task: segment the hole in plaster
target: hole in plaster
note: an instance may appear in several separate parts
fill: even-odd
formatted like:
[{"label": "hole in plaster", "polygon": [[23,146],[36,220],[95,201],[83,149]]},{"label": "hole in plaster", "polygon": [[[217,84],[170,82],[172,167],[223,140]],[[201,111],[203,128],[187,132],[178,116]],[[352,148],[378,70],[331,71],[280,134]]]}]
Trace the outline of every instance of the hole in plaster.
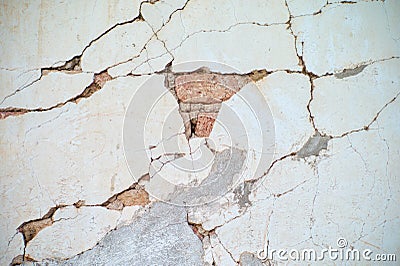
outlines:
[{"label": "hole in plaster", "polygon": [[322,150],[326,150],[327,148],[328,141],[330,140],[330,137],[326,136],[322,136],[319,132],[317,132],[312,136],[311,136],[301,149],[297,152],[297,156],[300,158],[305,158],[311,156],[318,156],[321,151]]}]

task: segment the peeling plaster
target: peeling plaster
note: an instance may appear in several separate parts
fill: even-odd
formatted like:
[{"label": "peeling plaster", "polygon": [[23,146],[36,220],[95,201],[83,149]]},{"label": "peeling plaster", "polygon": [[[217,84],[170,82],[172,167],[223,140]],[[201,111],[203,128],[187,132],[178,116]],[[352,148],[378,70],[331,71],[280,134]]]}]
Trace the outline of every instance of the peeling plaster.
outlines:
[{"label": "peeling plaster", "polygon": [[340,73],[336,73],[335,76],[336,78],[341,79],[352,76],[354,76],[360,73],[364,70],[367,65],[362,65],[352,69],[345,69]]},{"label": "peeling plaster", "polygon": [[53,109],[62,107],[71,102],[78,103],[81,99],[90,97],[93,94],[99,90],[101,90],[107,81],[111,80],[112,78],[107,72],[103,72],[95,75],[92,83],[82,91],[82,93],[67,100],[66,102],[58,103],[50,107],[44,108],[28,109],[11,107],[0,109],[0,119],[4,119],[10,116],[16,116],[24,114],[31,112],[42,112],[49,111]]},{"label": "peeling plaster", "polygon": [[[67,260],[47,260],[42,262],[47,265],[69,265],[106,264],[119,264],[142,265],[152,264],[165,265],[169,265],[172,258],[175,264],[179,264],[202,265],[201,257],[203,252],[201,241],[193,234],[192,230],[186,222],[186,214],[184,209],[161,203],[155,203],[131,224],[117,229],[110,232],[93,248]],[[142,252],[132,252],[132,247],[143,250]]]},{"label": "peeling plaster", "polygon": [[251,191],[252,187],[253,184],[249,182],[244,182],[234,190],[235,198],[233,199],[237,200],[238,204],[241,208],[244,208],[250,205],[251,205],[251,201],[249,199],[249,195]]},{"label": "peeling plaster", "polygon": [[207,68],[201,68],[195,71],[183,73],[166,72],[165,81],[166,86],[176,98],[179,104],[179,110],[185,126],[185,133],[187,138],[196,137],[209,137],[213,127],[215,120],[218,115],[222,102],[227,101],[244,86],[252,80],[257,81],[265,77],[268,73],[264,70],[257,70],[245,75],[229,74],[213,73]]},{"label": "peeling plaster", "polygon": [[322,150],[326,150],[328,145],[328,141],[330,140],[330,137],[325,136],[321,136],[320,133],[316,132],[313,136],[311,136],[301,149],[296,154],[299,158],[303,158],[311,156],[318,156]]},{"label": "peeling plaster", "polygon": [[[88,207],[95,207],[97,206],[104,207],[111,210],[115,210],[122,211],[125,207],[130,206],[144,206],[150,203],[148,193],[141,187],[135,183],[127,189],[114,195],[104,202],[100,204],[92,205],[87,205],[84,200],[80,200],[71,205],[78,209],[83,206]],[[68,205],[59,205],[52,208],[41,218],[25,222],[16,229],[22,234],[24,238],[25,246],[43,229],[52,225],[59,220],[55,220],[54,216],[57,210],[68,207]]]},{"label": "peeling plaster", "polygon": [[[29,220],[29,201],[16,204],[5,195],[4,202],[13,202],[9,208],[22,214],[15,219],[8,210],[2,228],[9,244],[0,262],[14,265],[25,264],[35,259],[26,253],[27,245],[56,224],[70,218],[54,219],[58,212],[90,207],[120,214],[120,219],[130,215],[129,225],[108,227],[105,237],[93,247],[65,260],[51,256],[34,264],[56,265],[97,263],[122,264],[169,264],[220,265],[263,265],[249,247],[263,248],[263,244],[278,248],[292,247],[317,248],[334,244],[337,237],[345,236],[353,248],[378,247],[378,251],[398,252],[398,246],[391,245],[388,236],[395,235],[399,220],[390,216],[395,210],[390,205],[398,190],[394,179],[398,174],[393,162],[398,161],[398,148],[393,136],[398,136],[399,130],[392,121],[398,112],[398,78],[396,64],[399,58],[397,38],[384,3],[373,1],[334,1],[299,5],[300,1],[267,2],[272,13],[266,16],[260,1],[243,5],[236,1],[222,1],[212,9],[204,2],[192,0],[174,2],[167,6],[163,0],[139,1],[133,18],[119,20],[98,34],[68,59],[37,67],[37,63],[11,67],[15,62],[3,62],[5,71],[37,71],[39,76],[21,86],[11,85],[0,104],[39,84],[42,78],[53,73],[72,75],[83,73],[93,74],[93,81],[77,95],[71,95],[66,101],[54,102],[50,107],[26,108],[11,106],[0,109],[0,123],[5,124],[2,150],[12,159],[5,159],[4,168],[15,168],[15,176],[2,176],[21,184],[18,169],[29,168],[34,178],[37,165],[31,162],[37,156],[29,153],[25,140],[35,137],[26,133],[43,124],[26,127],[24,118],[34,120],[70,103],[78,104],[82,98],[94,98],[107,82],[157,75],[164,75],[166,88],[175,97],[187,142],[189,152],[163,153],[151,158],[148,173],[143,173],[133,185],[97,204],[87,204],[84,198],[70,204],[55,204],[40,218]],[[307,132],[292,132],[285,114],[299,111],[294,107],[301,100],[300,91],[293,93],[299,97],[266,99],[275,109],[282,108],[275,116],[288,124],[286,128],[291,137],[288,150],[276,154],[262,174],[245,181],[239,179],[242,168],[251,167],[244,150],[227,146],[224,150],[215,150],[211,137],[222,105],[230,101],[249,83],[265,86],[261,91],[282,90],[268,78],[283,72],[294,82],[297,75],[307,79],[308,100],[301,105],[309,127],[315,132],[312,136]],[[192,169],[197,150],[191,150],[190,143],[195,138],[205,140],[203,144],[214,157],[209,172],[197,187],[167,190],[157,177],[166,169],[186,156],[191,156]],[[230,73],[215,68],[179,69],[180,62],[198,59],[220,61],[241,68]],[[82,138],[60,145],[69,146],[63,152],[74,164],[87,159],[80,157],[80,143],[88,140],[84,132],[79,132]],[[151,187],[162,188],[174,204],[188,205],[204,202],[222,193],[217,201],[194,207],[180,207],[158,202]],[[379,199],[387,199],[380,217],[364,214],[352,206],[360,200],[372,211]],[[63,110],[68,122],[111,115],[93,107],[75,117],[70,117],[68,110]],[[10,248],[14,238],[9,227],[21,234],[24,240],[23,255]],[[92,151],[111,160],[122,161],[110,149],[98,146]],[[35,199],[50,198],[37,179],[37,188],[30,186],[30,192]],[[341,89],[350,87],[353,83],[356,89],[363,88],[363,95],[370,97],[365,101],[354,101],[358,96],[354,89],[344,93]],[[285,213],[287,203],[296,201],[303,212],[300,217],[296,212]],[[109,178],[96,171],[96,165],[91,165],[90,174],[79,178]],[[125,101],[117,89],[112,95],[126,110]],[[355,220],[335,216],[339,200],[341,211]],[[373,13],[379,18],[373,25],[363,19]],[[332,18],[340,18],[339,29],[332,30]],[[12,12],[21,13],[13,8],[0,18],[6,22]],[[192,18],[205,12],[210,15],[205,21]],[[150,154],[163,145],[163,141],[149,148]],[[3,194],[14,189],[5,182]],[[45,122],[50,127],[61,114]],[[332,117],[343,110],[347,113],[346,117]],[[41,52],[22,51],[39,58]],[[149,169],[156,164],[161,166],[154,174]],[[323,104],[332,102],[332,95],[340,99],[333,105]],[[362,118],[361,122],[349,118],[353,115]],[[375,146],[375,138],[379,139],[384,145]],[[78,183],[70,184],[77,190],[81,189]],[[20,22],[15,27],[30,27]],[[38,138],[37,145],[42,145],[44,139]],[[243,49],[248,42],[255,46]],[[100,95],[96,100],[109,101]],[[384,153],[385,159],[373,155]],[[23,150],[25,156],[20,156],[17,150]],[[347,158],[355,159],[347,166]],[[297,243],[288,244],[293,239],[299,239]],[[363,40],[368,41],[368,46],[361,45]],[[49,158],[51,151],[43,150]],[[360,50],[352,49],[356,43]],[[232,184],[240,180],[233,190]],[[306,159],[311,156],[313,161],[296,159]],[[380,196],[372,200],[370,195]],[[303,221],[309,221],[303,229]],[[32,22],[27,15],[27,24]],[[290,141],[278,138],[281,142]]]}]

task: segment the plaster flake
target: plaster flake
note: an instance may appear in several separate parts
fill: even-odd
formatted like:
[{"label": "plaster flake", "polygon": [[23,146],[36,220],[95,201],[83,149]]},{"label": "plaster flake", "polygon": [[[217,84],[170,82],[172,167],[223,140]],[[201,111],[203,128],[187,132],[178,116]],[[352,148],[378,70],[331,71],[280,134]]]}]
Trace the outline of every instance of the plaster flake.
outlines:
[{"label": "plaster flake", "polygon": [[208,231],[214,230],[216,228],[241,215],[242,211],[239,204],[234,204],[233,193],[228,193],[227,196],[217,201],[211,203],[204,206],[193,207],[188,209],[188,219],[190,223],[197,224],[201,224],[203,228]]},{"label": "plaster flake", "polygon": [[162,71],[168,63],[172,60],[172,56],[165,50],[164,44],[155,37],[154,37],[145,45],[145,49],[140,51],[140,53],[129,61],[112,66],[109,70],[110,75],[114,77],[127,75],[128,74],[138,75],[156,73],[154,72]]},{"label": "plaster flake", "polygon": [[234,260],[239,262],[240,255],[244,250],[253,253],[263,249],[265,241],[266,230],[269,222],[266,218],[271,214],[273,200],[267,201],[260,201],[256,203],[243,215],[227,223],[223,226],[216,229],[216,234],[220,240],[222,245],[231,253]]},{"label": "plaster flake", "polygon": [[[167,43],[167,46],[174,56],[173,66],[191,60],[203,60],[219,62],[233,67],[240,73],[246,73],[256,69],[278,70],[281,69],[300,70],[295,51],[293,38],[286,29],[286,25],[282,25],[262,26],[250,24],[234,24],[222,30],[199,32],[188,35],[180,42],[171,44]],[[178,71],[190,71],[195,69],[185,68],[177,68]],[[169,39],[168,35],[164,36],[160,34],[160,38]],[[257,39],[257,36],[263,36],[263,39]],[[274,42],[268,41],[272,39],[276,40]],[[204,45],[196,45],[201,42]]]},{"label": "plaster flake", "polygon": [[310,123],[307,111],[303,106],[307,106],[310,96],[310,82],[306,76],[299,74],[290,74],[283,72],[277,72],[268,76],[257,83],[261,91],[266,98],[273,115],[276,133],[275,146],[275,152],[274,157],[279,158],[286,154],[299,150],[307,140],[314,132],[312,125]]},{"label": "plaster flake", "polygon": [[106,68],[110,67],[119,63],[130,59],[140,53],[143,48],[152,36],[153,32],[146,22],[142,21],[138,21],[134,23],[122,25],[99,40],[86,50],[82,58],[82,68],[84,71],[95,72],[99,72]]},{"label": "plaster flake", "polygon": [[[99,243],[91,249],[67,260],[54,260],[45,261],[50,265],[67,265],[106,264],[116,264],[143,265],[153,264],[168,265],[179,264],[202,265],[202,257],[203,253],[201,241],[193,233],[185,219],[185,209],[161,203],[156,203],[129,225],[123,226],[116,230],[109,232]],[[142,250],[142,252],[132,252],[132,246]],[[105,250],[113,250],[109,253]]]},{"label": "plaster flake", "polygon": [[177,17],[184,8],[185,8],[189,1],[185,0],[172,0],[167,2],[165,1],[158,1],[153,4],[144,4],[141,9],[142,15],[147,23],[155,30],[159,30],[165,25],[172,19],[174,14],[177,13]]},{"label": "plaster flake", "polygon": [[297,0],[287,0],[287,4],[290,9],[291,14],[295,17],[298,16],[311,15],[316,13],[319,12],[322,8],[326,6],[327,2],[327,1],[323,0],[309,1],[306,2]]},{"label": "plaster flake", "polygon": [[[314,121],[317,128],[328,135],[340,135],[345,132],[364,127],[369,125],[374,117],[384,105],[396,97],[399,92],[399,87],[400,77],[397,71],[400,59],[391,59],[389,60],[377,62],[366,66],[364,70],[356,75],[350,76],[340,79],[335,76],[324,77],[314,81],[313,100],[310,105],[311,111],[315,117]],[[353,112],[347,112],[350,108]]]},{"label": "plaster flake", "polygon": [[[351,67],[361,62],[366,62],[400,55],[400,49],[397,41],[398,37],[394,37],[390,27],[393,27],[394,32],[398,32],[398,25],[388,25],[388,17],[385,11],[385,5],[381,2],[362,2],[352,5],[340,5],[328,8],[323,13],[313,16],[306,16],[292,19],[292,27],[298,38],[296,43],[303,44],[301,50],[309,71],[319,75],[339,71],[342,69]],[[326,30],[327,25],[335,25],[335,30]],[[374,16],[376,20],[370,20],[370,16]]]},{"label": "plaster flake", "polygon": [[9,239],[1,244],[1,249],[4,253],[0,256],[1,260],[9,263],[14,261],[16,257],[17,258],[16,260],[22,263],[24,257],[20,254],[23,254],[25,246],[24,243],[23,236],[20,234],[16,234],[16,233],[12,235],[11,234]]},{"label": "plaster flake", "polygon": [[[91,74],[80,73],[76,74],[67,74],[54,72],[48,74],[27,89],[19,92],[11,96],[4,100],[0,107],[1,108],[10,107],[31,109],[42,108],[49,108],[55,104],[64,102],[73,97],[80,94],[83,90],[83,89],[91,84],[94,76]],[[22,103],[20,99],[29,99],[29,101],[24,100]]]},{"label": "plaster flake", "polygon": [[223,0],[215,2],[196,0],[179,0],[117,1],[111,5],[90,0],[82,2],[5,2],[0,12],[0,155],[2,218],[0,222],[0,265],[85,265],[89,264],[170,265],[279,265],[277,260],[262,262],[256,254],[265,249],[314,249],[318,252],[329,246],[335,247],[339,237],[345,238],[350,248],[369,249],[376,253],[400,254],[398,204],[400,200],[399,166],[400,128],[398,116],[400,110],[399,71],[399,3],[394,0],[318,1]]},{"label": "plaster flake", "polygon": [[216,264],[221,265],[226,265],[230,266],[232,265],[236,265],[236,262],[221,243],[221,242],[216,234],[212,234],[210,237],[211,246],[212,246],[213,255],[213,259]]},{"label": "plaster flake", "polygon": [[[345,235],[348,242],[356,248],[365,246],[365,241],[373,245],[372,249],[380,248],[383,244],[380,225],[386,220],[392,220],[392,214],[386,211],[390,202],[393,189],[388,180],[393,174],[392,169],[387,167],[385,163],[377,163],[377,157],[387,161],[387,148],[381,140],[378,133],[366,131],[351,136],[333,141],[332,148],[333,155],[326,160],[320,163],[318,167],[319,177],[318,195],[313,209],[315,219],[312,230],[315,241],[320,244],[332,242],[337,234]],[[343,217],[331,210],[339,208],[344,212],[350,214]],[[368,195],[372,202],[366,202],[361,195]],[[346,174],[343,170],[346,165],[352,165],[347,167]],[[326,174],[334,171],[334,176]],[[355,221],[353,217],[360,217]],[[359,177],[356,179],[348,177]],[[396,248],[392,247],[396,253]]]},{"label": "plaster flake", "polygon": [[[36,68],[44,66],[51,66],[60,62],[66,61],[76,55],[80,54],[89,43],[108,29],[117,23],[125,22],[138,15],[140,1],[119,1],[115,4],[99,5],[95,0],[91,0],[84,3],[71,3],[61,2],[57,3],[37,2],[31,2],[26,4],[21,2],[9,3],[4,5],[5,8],[1,15],[3,39],[1,43],[1,57],[0,66],[10,68]],[[19,19],[21,15],[25,18],[23,21]],[[60,25],[63,25],[61,30],[59,30]]]},{"label": "plaster flake", "polygon": [[[283,1],[263,1],[257,0],[246,3],[236,0],[232,1],[226,0],[220,1],[216,4],[204,3],[198,0],[186,1],[185,9],[179,12],[179,14],[171,18],[167,26],[160,30],[159,37],[166,42],[166,46],[170,48],[175,47],[189,35],[203,31],[223,31],[235,24],[243,24],[241,23],[268,25],[273,24],[284,24],[288,19],[288,13]],[[169,37],[170,33],[174,35],[174,38]],[[224,9],[224,13],[219,11]],[[208,17],[208,19],[203,18]]]},{"label": "plaster flake", "polygon": [[[48,258],[69,258],[83,251],[93,247],[98,241],[104,237],[107,232],[116,227],[116,222],[119,216],[118,211],[109,211],[101,207],[82,207],[78,209],[71,207],[73,210],[60,209],[59,212],[68,212],[64,214],[59,214],[55,219],[56,221],[52,226],[44,228],[33,240],[28,243],[25,251],[28,256],[38,260],[42,260]],[[82,236],[85,236],[86,241],[81,241]],[[50,239],[54,241],[47,241]]]},{"label": "plaster flake", "polygon": [[0,79],[2,80],[0,94],[1,104],[8,98],[14,95],[18,91],[24,90],[29,85],[37,80],[41,77],[41,71],[36,69],[37,70],[16,70],[0,69]]},{"label": "plaster flake", "polygon": [[[123,157],[121,144],[119,138],[115,138],[113,142],[106,142],[107,132],[98,127],[108,128],[110,134],[114,134],[114,126],[118,127],[122,121],[124,110],[123,106],[130,94],[122,89],[140,84],[143,78],[116,80],[109,88],[77,104],[69,104],[59,109],[41,113],[30,113],[25,115],[5,119],[1,126],[7,134],[3,135],[1,149],[4,154],[11,152],[12,156],[8,162],[1,165],[4,176],[14,177],[3,181],[2,202],[7,203],[10,208],[4,210],[4,214],[8,216],[10,220],[2,220],[1,226],[4,239],[1,243],[6,243],[8,238],[14,234],[16,228],[25,221],[42,217],[48,210],[56,204],[71,204],[81,199],[85,200],[87,204],[100,204],[112,195],[130,186],[133,182],[125,165],[119,162]],[[104,165],[94,176],[90,169],[94,165]],[[17,143],[25,149],[10,148],[6,141]],[[18,188],[11,184],[17,184],[20,194],[18,202],[12,199]],[[36,156],[24,156],[26,151],[33,152]],[[112,104],[104,102],[103,97],[115,102]],[[24,130],[19,131],[20,125],[24,125]],[[111,149],[108,153],[101,152],[105,149]],[[88,132],[84,127],[93,127]],[[53,151],[49,159],[48,151]],[[115,110],[114,105],[121,106]],[[78,153],[87,150],[86,154]],[[81,178],[90,176],[94,178]],[[90,106],[96,106],[97,110]],[[64,132],[76,132],[68,134]]]}]

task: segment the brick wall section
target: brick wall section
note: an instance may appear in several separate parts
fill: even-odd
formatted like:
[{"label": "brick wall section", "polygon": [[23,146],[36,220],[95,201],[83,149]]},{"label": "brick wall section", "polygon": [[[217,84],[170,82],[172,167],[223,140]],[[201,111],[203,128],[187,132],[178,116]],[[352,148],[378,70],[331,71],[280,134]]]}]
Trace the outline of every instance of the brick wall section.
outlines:
[{"label": "brick wall section", "polygon": [[213,73],[190,73],[188,74],[177,75],[175,78],[175,92],[181,107],[180,111],[185,124],[186,134],[188,138],[196,136],[197,137],[208,137],[211,132],[222,102],[228,100],[246,84],[250,81],[248,78],[238,75],[225,75]]}]

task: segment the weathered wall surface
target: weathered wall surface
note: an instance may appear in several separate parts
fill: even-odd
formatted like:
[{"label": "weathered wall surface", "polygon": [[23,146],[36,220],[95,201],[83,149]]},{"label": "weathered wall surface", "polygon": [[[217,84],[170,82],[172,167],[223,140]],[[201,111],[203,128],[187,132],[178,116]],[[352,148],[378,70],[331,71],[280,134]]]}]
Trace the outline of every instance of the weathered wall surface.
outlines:
[{"label": "weathered wall surface", "polygon": [[[400,99],[400,2],[396,0],[374,1],[228,0],[12,1],[0,1],[0,184],[1,208],[0,231],[0,264],[74,265],[272,265],[288,264],[373,265],[384,255],[387,260],[400,260],[400,167]],[[361,251],[360,260],[330,257],[308,259],[274,253],[273,250],[313,250],[319,256],[332,247],[340,252]],[[368,259],[361,254],[369,250]]]}]

